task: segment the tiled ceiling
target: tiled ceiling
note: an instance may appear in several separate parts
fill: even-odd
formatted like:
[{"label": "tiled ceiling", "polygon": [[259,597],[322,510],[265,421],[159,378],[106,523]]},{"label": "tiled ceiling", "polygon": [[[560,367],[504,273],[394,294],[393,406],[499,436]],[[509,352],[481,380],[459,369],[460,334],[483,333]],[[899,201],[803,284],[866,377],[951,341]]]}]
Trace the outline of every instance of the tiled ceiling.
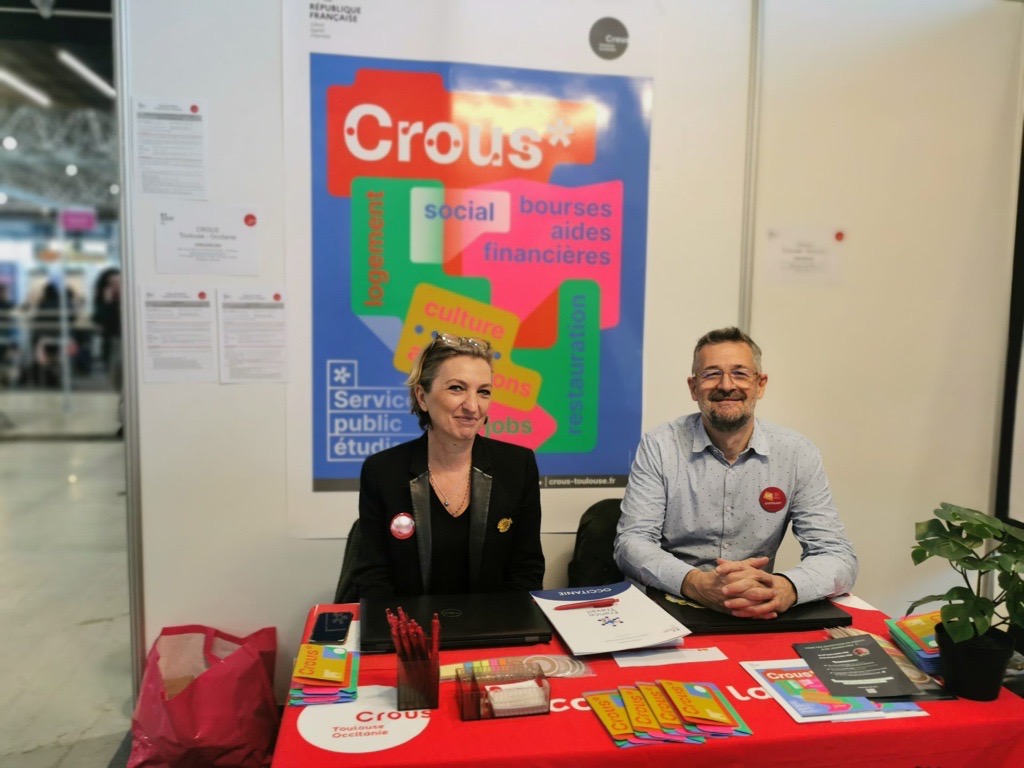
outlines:
[{"label": "tiled ceiling", "polygon": [[[118,181],[115,103],[57,59],[61,49],[79,59],[108,83],[114,85],[112,0],[0,0],[0,70],[7,70],[49,96],[53,104],[42,108],[11,86],[0,80],[0,142],[10,135],[18,142],[15,149],[0,148],[0,191],[8,197],[0,212],[4,216],[38,216],[44,210],[85,205],[97,208],[102,216],[114,216],[119,201],[110,186]],[[79,169],[73,177],[67,174],[69,164]]]}]

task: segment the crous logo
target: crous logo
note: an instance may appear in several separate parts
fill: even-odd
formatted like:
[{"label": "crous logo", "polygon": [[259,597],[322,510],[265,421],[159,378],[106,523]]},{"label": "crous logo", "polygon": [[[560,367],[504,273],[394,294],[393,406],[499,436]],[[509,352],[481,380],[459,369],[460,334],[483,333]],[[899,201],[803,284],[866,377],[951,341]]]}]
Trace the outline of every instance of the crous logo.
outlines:
[{"label": "crous logo", "polygon": [[[593,101],[570,101],[539,94],[507,93],[507,86],[495,80],[494,93],[483,92],[487,79],[478,73],[474,91],[451,89],[440,73],[359,69],[351,85],[327,85],[325,93],[327,188],[336,197],[350,197],[353,179],[360,177],[431,179],[456,189],[513,179],[522,179],[547,183],[555,166],[591,164],[595,161],[598,103]],[[457,83],[457,76],[449,74],[448,79]]]},{"label": "crous logo", "polygon": [[396,689],[388,686],[360,686],[357,701],[341,706],[304,706],[298,716],[295,727],[305,742],[326,751],[358,754],[382,751],[401,745],[417,737],[426,728],[430,718],[430,710],[397,711],[396,706]]},{"label": "crous logo", "polygon": [[[477,166],[501,166],[506,160],[517,169],[536,168],[543,160],[542,151],[538,144],[542,137],[536,130],[529,128],[517,128],[506,135],[501,127],[493,125],[488,129],[476,124],[464,127],[448,121],[439,121],[426,126],[422,120],[400,120],[396,122],[385,108],[376,104],[360,104],[349,111],[344,122],[344,139],[346,147],[355,158],[368,162],[383,160],[394,152],[398,162],[407,163],[412,162],[414,145],[432,162],[441,165],[449,165],[459,160],[465,151],[470,162]],[[374,139],[362,139],[368,134],[375,135]],[[369,123],[360,130],[362,121]]]}]

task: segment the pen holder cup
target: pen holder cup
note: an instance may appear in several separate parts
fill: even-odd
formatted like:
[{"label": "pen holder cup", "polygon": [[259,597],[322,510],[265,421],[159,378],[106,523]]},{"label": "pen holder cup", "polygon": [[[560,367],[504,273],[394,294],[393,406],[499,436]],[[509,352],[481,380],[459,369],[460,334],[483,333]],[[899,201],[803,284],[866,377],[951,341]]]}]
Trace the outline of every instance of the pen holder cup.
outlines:
[{"label": "pen holder cup", "polygon": [[476,720],[550,713],[550,684],[537,664],[515,664],[495,673],[478,673],[473,670],[456,670],[456,677],[459,714],[462,720]]},{"label": "pen holder cup", "polygon": [[438,709],[439,687],[439,661],[437,653],[424,660],[404,660],[399,658],[397,668],[397,710]]}]

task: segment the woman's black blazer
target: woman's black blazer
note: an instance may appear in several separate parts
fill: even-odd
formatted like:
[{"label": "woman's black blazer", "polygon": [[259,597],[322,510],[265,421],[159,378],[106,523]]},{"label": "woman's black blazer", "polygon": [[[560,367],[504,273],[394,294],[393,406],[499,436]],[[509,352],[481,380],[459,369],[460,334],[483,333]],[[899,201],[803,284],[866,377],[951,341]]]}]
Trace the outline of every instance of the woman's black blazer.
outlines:
[{"label": "woman's black blazer", "polygon": [[[360,482],[359,515],[361,534],[360,552],[355,578],[360,595],[403,596],[430,593],[431,558],[430,489],[427,462],[427,434],[378,453],[363,461]],[[464,592],[490,592],[508,590],[537,590],[543,588],[544,560],[540,539],[541,516],[538,468],[533,450],[477,436],[472,449],[469,580]],[[391,520],[403,511],[415,519],[415,533],[404,541],[391,534]]]}]

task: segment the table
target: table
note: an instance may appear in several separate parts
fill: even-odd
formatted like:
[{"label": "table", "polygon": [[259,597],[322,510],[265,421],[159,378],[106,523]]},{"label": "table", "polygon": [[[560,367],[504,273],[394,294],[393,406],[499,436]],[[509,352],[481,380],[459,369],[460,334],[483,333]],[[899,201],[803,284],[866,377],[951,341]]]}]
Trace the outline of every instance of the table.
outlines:
[{"label": "table", "polygon": [[[688,636],[684,647],[717,647],[728,657],[723,661],[622,668],[608,655],[584,657],[596,676],[551,679],[551,713],[547,715],[469,722],[458,719],[454,682],[441,683],[439,710],[399,712],[394,709],[395,657],[390,654],[361,656],[359,700],[350,704],[285,708],[272,768],[331,768],[387,766],[501,767],[600,768],[607,766],[749,766],[758,768],[835,765],[931,768],[1024,766],[1024,699],[1004,689],[994,703],[962,700],[921,702],[929,716],[889,720],[799,724],[758,688],[739,660],[797,658],[791,644],[827,639],[825,630],[766,634]],[[615,746],[582,697],[582,693],[657,679],[717,683],[754,732],[752,736],[709,741],[701,745],[669,744],[622,749]],[[567,653],[556,637],[550,644],[506,649],[441,651],[442,664],[492,657]],[[884,615],[876,611],[846,608],[854,617],[854,626],[888,637]],[[307,635],[315,612],[340,608],[321,604],[311,611]]]}]

